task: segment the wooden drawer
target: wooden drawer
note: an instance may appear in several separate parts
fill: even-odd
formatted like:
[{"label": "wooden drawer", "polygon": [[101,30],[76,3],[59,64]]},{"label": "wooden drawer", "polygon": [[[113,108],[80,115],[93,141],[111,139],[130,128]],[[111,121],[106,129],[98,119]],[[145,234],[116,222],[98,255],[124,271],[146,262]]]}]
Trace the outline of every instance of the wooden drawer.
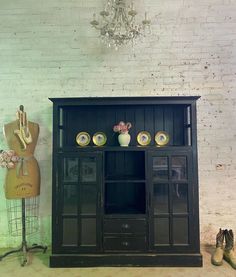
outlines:
[{"label": "wooden drawer", "polygon": [[118,234],[145,234],[146,232],[146,220],[144,219],[105,219],[104,222],[104,233],[108,233],[113,234],[111,233]]},{"label": "wooden drawer", "polygon": [[135,237],[127,237],[123,236],[119,237],[113,236],[105,236],[104,239],[104,250],[107,251],[142,251],[146,250],[147,246],[146,245],[146,238],[145,236]]}]

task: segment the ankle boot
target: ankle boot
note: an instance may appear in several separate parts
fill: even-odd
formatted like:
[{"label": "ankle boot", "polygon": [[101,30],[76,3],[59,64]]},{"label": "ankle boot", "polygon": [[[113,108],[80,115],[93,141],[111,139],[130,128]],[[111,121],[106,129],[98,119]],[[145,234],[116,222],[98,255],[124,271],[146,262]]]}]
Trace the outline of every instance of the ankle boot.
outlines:
[{"label": "ankle boot", "polygon": [[235,269],[236,269],[236,254],[234,252],[234,238],[233,231],[231,230],[225,230],[225,237],[226,243],[223,256],[226,261]]},{"label": "ankle boot", "polygon": [[222,230],[220,229],[216,237],[216,247],[215,251],[212,256],[211,259],[212,264],[218,266],[222,265],[223,263],[223,255],[224,251],[223,250],[224,234],[224,230]]}]

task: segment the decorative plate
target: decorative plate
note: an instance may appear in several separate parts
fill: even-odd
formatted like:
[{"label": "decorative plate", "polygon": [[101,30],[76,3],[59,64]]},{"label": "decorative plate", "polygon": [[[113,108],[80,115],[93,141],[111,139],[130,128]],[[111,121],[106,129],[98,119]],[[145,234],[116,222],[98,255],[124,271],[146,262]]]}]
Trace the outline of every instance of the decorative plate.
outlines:
[{"label": "decorative plate", "polygon": [[150,144],[151,140],[151,136],[149,132],[145,131],[141,131],[143,132],[139,132],[137,136],[137,140],[140,145],[145,146],[149,144]]},{"label": "decorative plate", "polygon": [[76,139],[77,144],[81,146],[87,146],[89,144],[91,139],[89,134],[86,132],[81,132],[77,134]]},{"label": "decorative plate", "polygon": [[102,146],[106,143],[107,139],[106,135],[102,132],[98,132],[94,134],[92,139],[94,144],[98,146]]},{"label": "decorative plate", "polygon": [[169,140],[169,136],[167,132],[163,131],[160,131],[156,133],[155,137],[155,141],[158,145],[163,146],[167,144],[168,144]]}]

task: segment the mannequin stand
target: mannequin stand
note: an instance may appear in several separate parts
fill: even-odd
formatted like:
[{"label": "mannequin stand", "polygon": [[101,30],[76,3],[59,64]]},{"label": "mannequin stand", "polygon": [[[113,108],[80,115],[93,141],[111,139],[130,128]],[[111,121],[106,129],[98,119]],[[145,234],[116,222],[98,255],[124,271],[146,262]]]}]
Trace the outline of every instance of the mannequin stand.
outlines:
[{"label": "mannequin stand", "polygon": [[22,240],[21,247],[17,249],[9,251],[2,255],[0,255],[0,261],[4,258],[11,254],[21,252],[23,253],[23,259],[21,265],[21,266],[25,266],[27,264],[28,260],[27,253],[35,249],[39,249],[44,251],[42,252],[45,253],[47,249],[47,247],[42,245],[34,244],[30,247],[27,246],[26,235],[26,225],[25,202],[25,198],[23,198],[21,202],[22,208],[21,210],[22,214]]}]

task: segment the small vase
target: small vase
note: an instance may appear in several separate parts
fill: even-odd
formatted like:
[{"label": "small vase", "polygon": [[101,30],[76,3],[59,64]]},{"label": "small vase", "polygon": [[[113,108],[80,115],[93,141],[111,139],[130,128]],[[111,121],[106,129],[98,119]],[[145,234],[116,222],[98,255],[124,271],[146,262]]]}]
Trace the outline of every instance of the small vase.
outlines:
[{"label": "small vase", "polygon": [[119,133],[118,139],[120,146],[125,147],[127,147],[129,145],[131,138],[129,133],[121,133],[120,135]]}]

